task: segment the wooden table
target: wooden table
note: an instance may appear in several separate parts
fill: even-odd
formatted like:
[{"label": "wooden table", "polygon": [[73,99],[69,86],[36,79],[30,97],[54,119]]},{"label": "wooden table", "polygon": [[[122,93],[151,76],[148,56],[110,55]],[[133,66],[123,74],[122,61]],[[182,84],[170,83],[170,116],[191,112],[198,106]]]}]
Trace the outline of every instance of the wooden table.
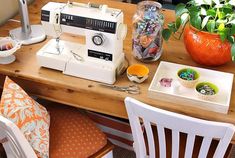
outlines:
[{"label": "wooden table", "polygon": [[[159,63],[159,61],[145,65],[150,68],[150,75],[147,82],[139,85],[141,88],[141,95],[132,95],[103,88],[99,86],[97,82],[95,82],[79,78],[64,75],[60,72],[44,68],[40,68],[36,60],[36,53],[48,40],[41,43],[28,46],[23,46],[16,54],[17,60],[13,63],[9,65],[0,65],[0,82],[2,86],[5,75],[9,76],[23,87],[26,91],[30,93],[46,99],[51,100],[69,105],[123,118],[127,118],[127,115],[123,101],[125,97],[130,96],[144,102],[160,108],[203,119],[227,122],[235,124],[235,89],[233,85],[231,102],[228,114],[222,114],[203,110],[198,108],[176,104],[148,98],[147,91]],[[160,60],[200,67],[202,66],[195,63],[187,53],[185,49],[182,41],[179,41],[172,38],[168,43],[164,42],[164,52]],[[125,23],[128,24],[128,35],[124,42],[124,51],[130,63],[131,64],[139,62],[131,55],[131,36],[132,28],[131,23],[133,14],[136,10],[136,5],[104,0],[91,0],[92,2],[96,2],[108,4],[108,6],[122,9],[124,11],[125,19]],[[46,4],[49,0],[37,0],[34,4],[29,7],[30,18],[31,24],[36,24],[40,23],[40,10],[42,6]],[[20,24],[15,22],[7,22],[4,26],[0,27],[0,36],[7,36],[10,29],[20,26]],[[229,63],[219,67],[204,67],[225,72],[235,73],[235,63]],[[174,21],[174,11],[164,10],[162,11],[165,15],[165,22]],[[125,74],[117,79],[116,85],[127,85],[132,84],[128,80]],[[71,35],[63,38],[70,40],[76,40],[80,41],[80,38]],[[89,2],[86,0],[81,0],[78,2]],[[14,18],[19,20],[19,15]],[[235,137],[232,142],[235,143]]]}]

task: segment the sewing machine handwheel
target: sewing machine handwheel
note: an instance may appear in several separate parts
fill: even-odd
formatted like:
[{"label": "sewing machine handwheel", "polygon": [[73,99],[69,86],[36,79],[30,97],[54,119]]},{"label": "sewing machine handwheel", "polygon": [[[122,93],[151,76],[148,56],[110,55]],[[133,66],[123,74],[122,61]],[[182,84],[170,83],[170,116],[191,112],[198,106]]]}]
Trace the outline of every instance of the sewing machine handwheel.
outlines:
[{"label": "sewing machine handwheel", "polygon": [[102,34],[95,34],[92,38],[93,43],[98,46],[102,45],[104,42],[104,38]]}]

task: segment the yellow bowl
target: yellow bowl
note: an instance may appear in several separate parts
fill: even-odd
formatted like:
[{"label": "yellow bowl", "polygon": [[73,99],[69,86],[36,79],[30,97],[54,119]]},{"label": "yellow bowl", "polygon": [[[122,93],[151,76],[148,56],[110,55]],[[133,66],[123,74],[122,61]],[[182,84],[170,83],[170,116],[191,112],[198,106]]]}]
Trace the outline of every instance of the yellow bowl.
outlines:
[{"label": "yellow bowl", "polygon": [[[210,100],[210,101],[215,99],[217,97],[219,90],[219,89],[215,84],[208,82],[201,82],[197,84],[195,88],[196,93],[197,91],[198,98],[205,100]],[[199,90],[200,86],[201,87],[205,85],[209,85],[208,86],[215,91],[215,94],[211,95],[208,95],[200,93]]]},{"label": "yellow bowl", "polygon": [[[178,81],[179,81],[181,85],[185,86],[183,87],[191,88],[195,87],[195,86],[199,79],[200,75],[197,71],[191,68],[182,68],[184,69],[180,69],[177,73],[177,75]],[[186,80],[180,77],[180,74],[184,72],[185,72],[188,71],[194,72],[195,76],[194,80]]]},{"label": "yellow bowl", "polygon": [[148,78],[149,70],[145,65],[138,64],[134,64],[134,65],[129,66],[127,70],[127,76],[130,81],[138,83],[142,83],[143,82]]}]

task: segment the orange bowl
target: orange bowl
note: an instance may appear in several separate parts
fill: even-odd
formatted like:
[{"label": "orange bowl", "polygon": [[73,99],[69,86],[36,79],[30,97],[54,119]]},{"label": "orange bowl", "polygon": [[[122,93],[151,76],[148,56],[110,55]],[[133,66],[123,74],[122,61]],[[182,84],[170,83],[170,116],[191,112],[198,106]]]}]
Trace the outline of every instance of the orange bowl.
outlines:
[{"label": "orange bowl", "polygon": [[138,64],[134,64],[134,65],[129,66],[127,70],[127,76],[130,81],[138,83],[142,83],[143,82],[148,78],[149,70],[145,65]]}]

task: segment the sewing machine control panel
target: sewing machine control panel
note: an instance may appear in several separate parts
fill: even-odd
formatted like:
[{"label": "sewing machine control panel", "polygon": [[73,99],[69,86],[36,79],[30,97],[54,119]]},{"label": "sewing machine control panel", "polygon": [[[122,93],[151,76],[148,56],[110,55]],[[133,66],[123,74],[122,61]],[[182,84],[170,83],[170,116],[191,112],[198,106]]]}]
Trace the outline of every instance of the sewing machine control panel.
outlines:
[{"label": "sewing machine control panel", "polygon": [[88,50],[88,56],[91,57],[98,58],[99,59],[103,59],[107,61],[112,61],[112,57],[113,58],[112,54],[107,53],[98,51],[90,50]]},{"label": "sewing machine control panel", "polygon": [[116,31],[116,23],[114,22],[107,21],[95,19],[93,19],[85,17],[78,16],[65,14],[61,14],[60,19],[60,24],[65,25],[77,27],[82,28],[93,30],[104,32],[111,33],[115,33]]}]

